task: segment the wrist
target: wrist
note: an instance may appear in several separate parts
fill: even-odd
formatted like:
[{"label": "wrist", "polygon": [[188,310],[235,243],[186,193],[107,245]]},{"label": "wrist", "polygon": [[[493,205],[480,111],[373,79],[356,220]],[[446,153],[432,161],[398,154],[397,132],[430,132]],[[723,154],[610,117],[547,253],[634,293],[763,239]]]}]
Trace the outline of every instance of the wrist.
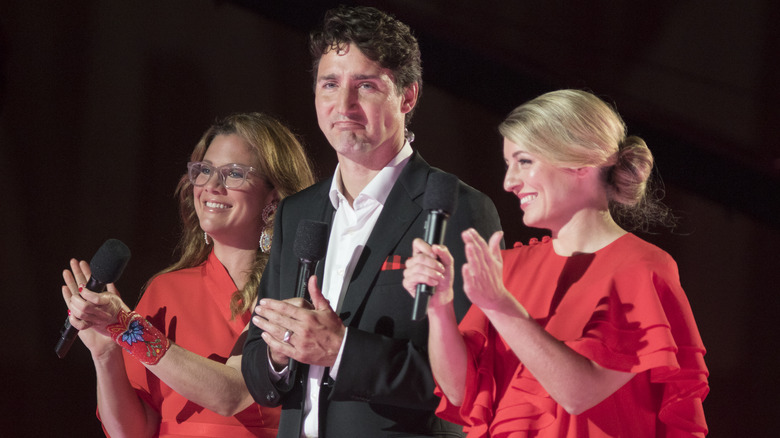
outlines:
[{"label": "wrist", "polygon": [[437,305],[433,305],[429,302],[427,310],[427,315],[430,320],[454,320],[456,319],[454,307],[452,301],[445,302],[447,303]]},{"label": "wrist", "polygon": [[98,348],[94,348],[90,349],[92,359],[95,364],[105,364],[122,357],[122,348],[108,337],[106,342]]},{"label": "wrist", "polygon": [[128,312],[123,310],[119,312],[116,323],[108,325],[107,329],[114,342],[120,346],[132,356],[143,363],[149,365],[157,364],[171,346],[171,342],[164,334],[136,312]]},{"label": "wrist", "polygon": [[491,321],[494,317],[500,317],[505,315],[514,318],[521,318],[532,319],[524,307],[510,294],[506,292],[497,299],[486,305],[480,305],[479,307]]}]

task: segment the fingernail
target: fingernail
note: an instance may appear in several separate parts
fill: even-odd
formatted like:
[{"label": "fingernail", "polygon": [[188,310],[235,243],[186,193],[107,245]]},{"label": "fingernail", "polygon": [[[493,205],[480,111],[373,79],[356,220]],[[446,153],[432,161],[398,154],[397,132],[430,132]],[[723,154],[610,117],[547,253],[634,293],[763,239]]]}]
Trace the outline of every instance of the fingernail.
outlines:
[{"label": "fingernail", "polygon": [[79,284],[78,291],[81,292],[85,286],[84,284]]}]

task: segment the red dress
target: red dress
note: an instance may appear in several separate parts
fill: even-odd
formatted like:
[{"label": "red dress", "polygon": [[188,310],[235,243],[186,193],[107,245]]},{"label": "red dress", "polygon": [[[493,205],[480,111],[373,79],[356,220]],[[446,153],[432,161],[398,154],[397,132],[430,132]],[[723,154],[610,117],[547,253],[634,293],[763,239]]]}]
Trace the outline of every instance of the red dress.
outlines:
[{"label": "red dress", "polygon": [[[230,299],[236,287],[227,271],[212,252],[206,262],[196,267],[163,274],[153,279],[135,310],[146,318],[176,344],[192,352],[224,364],[251,317],[250,311],[231,321]],[[161,414],[160,437],[276,437],[280,410],[276,408],[262,408],[254,403],[245,410],[232,417],[225,417],[189,401],[162,382],[139,362],[125,353],[125,362],[128,376],[138,395]]]},{"label": "red dress", "polygon": [[549,237],[503,252],[503,282],[536,321],[555,337],[580,354],[609,369],[637,373],[634,378],[599,404],[579,415],[571,415],[555,402],[509,348],[479,308],[473,306],[459,326],[468,347],[469,360],[465,398],[462,406],[454,406],[444,397],[437,411],[440,417],[464,425],[469,437],[660,437],[705,436],[707,432],[702,403],[708,392],[708,371],[703,359],[705,351],[687,299],[681,287],[676,263],[667,253],[631,234],[626,234],[596,253],[564,257],[556,255]]}]

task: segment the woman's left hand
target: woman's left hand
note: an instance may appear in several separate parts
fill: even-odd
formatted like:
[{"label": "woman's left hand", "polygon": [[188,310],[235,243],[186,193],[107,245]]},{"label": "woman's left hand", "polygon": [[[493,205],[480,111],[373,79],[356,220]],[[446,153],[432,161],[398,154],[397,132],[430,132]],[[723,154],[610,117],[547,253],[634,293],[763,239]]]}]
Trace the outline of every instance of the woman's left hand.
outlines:
[{"label": "woman's left hand", "polygon": [[462,273],[464,285],[464,292],[472,303],[483,309],[499,309],[507,299],[513,299],[504,286],[503,281],[503,265],[500,246],[503,235],[502,231],[494,232],[488,244],[475,229],[471,228],[462,232],[462,238],[464,242],[467,262],[462,268]]},{"label": "woman's left hand", "polygon": [[[89,264],[85,261],[79,262],[73,258],[70,262],[71,269],[62,271],[65,284],[62,288],[63,297],[69,309],[71,325],[79,330],[81,335],[89,328],[104,336],[109,336],[106,326],[116,323],[120,310],[130,310],[122,301],[116,288],[113,283],[107,285],[107,293],[98,293],[82,287],[91,274]],[[92,343],[100,341],[85,338],[85,336],[80,336],[90,350],[92,350]]]}]

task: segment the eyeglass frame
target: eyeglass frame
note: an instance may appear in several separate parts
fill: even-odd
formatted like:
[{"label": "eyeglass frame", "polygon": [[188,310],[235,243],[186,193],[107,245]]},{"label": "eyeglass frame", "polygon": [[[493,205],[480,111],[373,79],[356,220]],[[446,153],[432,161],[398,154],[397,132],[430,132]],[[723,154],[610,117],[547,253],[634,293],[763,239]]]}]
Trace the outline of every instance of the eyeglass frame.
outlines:
[{"label": "eyeglass frame", "polygon": [[[220,177],[220,183],[227,189],[239,189],[247,180],[247,175],[251,172],[257,173],[255,167],[234,163],[226,164],[218,167],[204,161],[187,162],[187,173],[188,179],[193,186],[198,187],[202,187],[209,183],[213,174],[209,174],[207,180],[202,184],[196,184],[195,180],[197,177],[192,177],[192,169],[196,164],[216,172]],[[235,187],[228,187],[226,183],[227,181],[227,175],[225,170],[238,169],[243,171],[243,177],[241,182]]]}]

